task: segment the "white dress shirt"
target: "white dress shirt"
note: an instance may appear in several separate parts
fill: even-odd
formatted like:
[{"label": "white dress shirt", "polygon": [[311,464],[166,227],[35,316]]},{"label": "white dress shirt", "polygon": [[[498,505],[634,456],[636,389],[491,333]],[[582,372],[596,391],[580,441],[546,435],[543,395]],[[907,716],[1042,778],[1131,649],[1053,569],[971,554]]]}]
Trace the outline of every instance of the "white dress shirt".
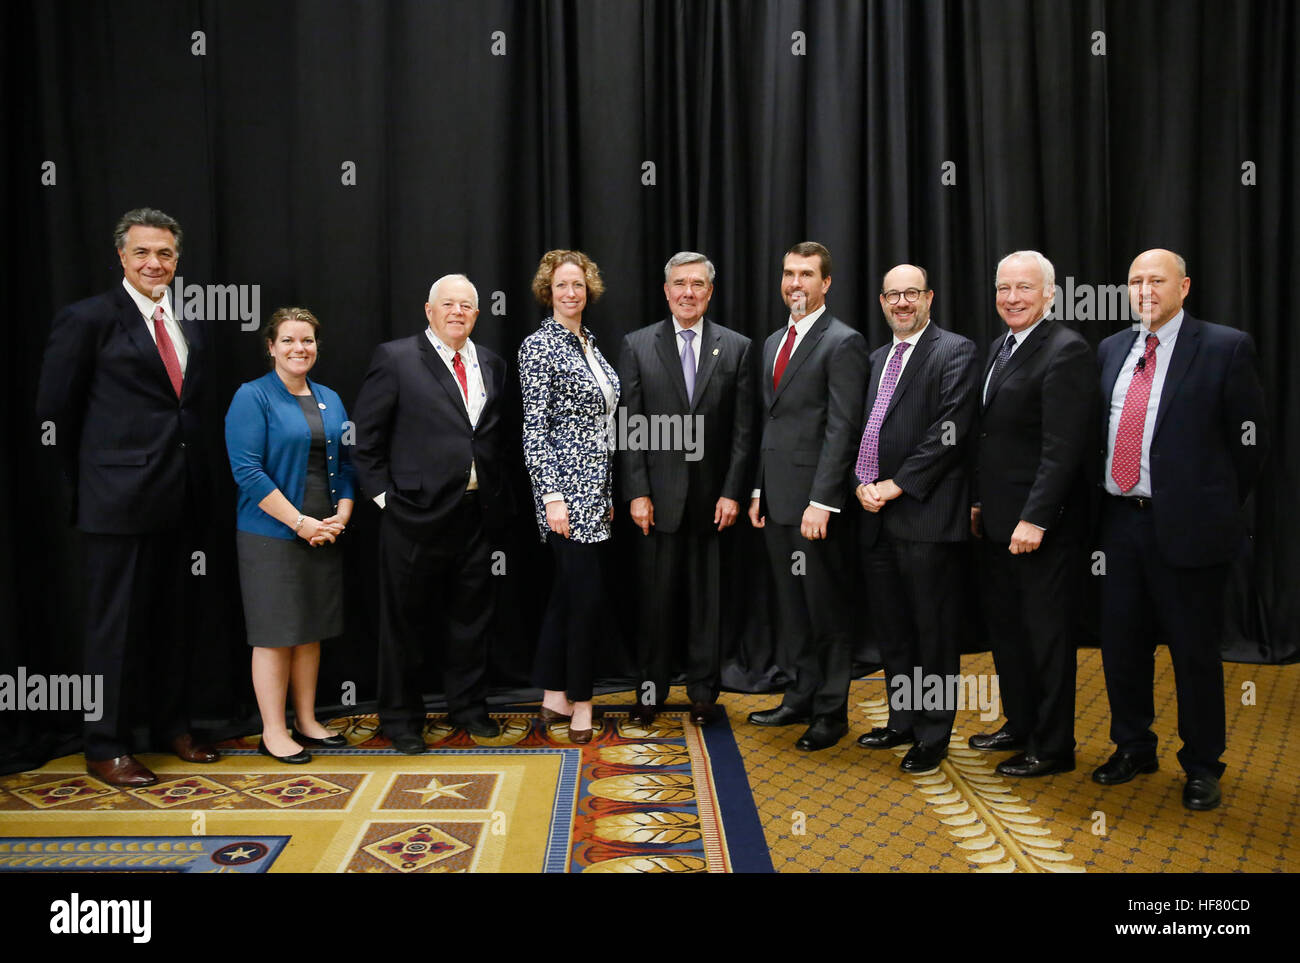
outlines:
[{"label": "white dress shirt", "polygon": [[[701,346],[704,318],[700,318],[689,328],[685,328],[674,315],[673,320],[677,346],[676,353],[680,360],[685,345],[689,344],[694,358],[694,364],[697,374],[699,369]],[[682,337],[683,330],[689,330],[694,332],[696,336],[689,340]]]},{"label": "white dress shirt", "polygon": [[170,299],[170,290],[163,287],[163,295],[159,301],[155,302],[138,291],[123,277],[123,286],[147,322],[146,327],[152,340],[157,344],[157,337],[153,320],[157,307],[161,304],[165,316],[164,325],[173,344],[179,363],[182,374],[186,371],[188,356],[188,344],[181,327],[174,314]]},{"label": "white dress shirt", "polygon": [[[1111,494],[1132,497],[1150,497],[1152,493],[1150,470],[1150,447],[1161,396],[1183,317],[1181,309],[1172,319],[1153,332],[1146,327],[1141,327],[1116,379],[1110,400],[1104,482],[1105,490]],[[1155,353],[1155,371],[1148,400],[1142,437],[1139,480],[1133,489],[1123,493],[1112,477],[1112,469],[1117,432],[1126,396],[1138,362],[1145,355],[1147,337],[1152,334],[1158,338],[1158,344]]]}]

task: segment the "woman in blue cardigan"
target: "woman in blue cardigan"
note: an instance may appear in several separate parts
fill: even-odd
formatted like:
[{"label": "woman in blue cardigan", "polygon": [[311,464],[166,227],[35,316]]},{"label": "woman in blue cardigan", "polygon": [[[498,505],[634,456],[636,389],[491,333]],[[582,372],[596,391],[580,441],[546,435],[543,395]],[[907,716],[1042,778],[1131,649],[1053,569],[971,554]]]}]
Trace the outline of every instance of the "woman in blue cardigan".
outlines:
[{"label": "woman in blue cardigan", "polygon": [[[311,758],[306,746],[346,746],[345,738],[333,734],[316,720],[314,704],[321,640],[342,634],[342,559],[335,541],[346,529],[354,504],[353,471],[347,444],[342,443],[347,414],[336,392],[306,378],[317,359],[318,320],[304,308],[279,308],[261,331],[274,370],[238,388],[225,418],[228,455],[238,489],[237,542],[241,587],[249,644],[253,647],[252,676],[263,726],[259,752],[285,763],[307,763]],[[285,719],[286,693],[291,690],[297,727],[290,732]]]},{"label": "woman in blue cardigan", "polygon": [[592,698],[595,651],[602,635],[599,617],[604,598],[605,545],[611,536],[613,441],[611,426],[619,396],[619,376],[595,346],[595,337],[582,321],[586,305],[604,293],[598,267],[583,251],[553,250],[542,257],[533,284],[534,296],[553,313],[520,346],[518,360],[523,403],[524,453],[532,484],[539,535],[551,546],[555,562],[555,578],[540,634],[533,681],[544,690],[540,715],[544,723],[568,720],[570,742],[589,743],[593,734]]}]

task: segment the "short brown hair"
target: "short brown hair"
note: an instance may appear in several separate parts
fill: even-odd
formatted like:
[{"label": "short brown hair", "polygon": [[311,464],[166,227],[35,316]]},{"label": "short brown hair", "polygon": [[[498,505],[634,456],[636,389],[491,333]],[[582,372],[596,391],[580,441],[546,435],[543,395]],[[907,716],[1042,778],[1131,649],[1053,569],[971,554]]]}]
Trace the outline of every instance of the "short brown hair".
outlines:
[{"label": "short brown hair", "polygon": [[319,321],[309,309],[298,307],[284,307],[274,311],[260,331],[264,344],[272,344],[278,335],[279,326],[287,321],[298,321],[310,324],[313,330],[313,334],[319,342]]},{"label": "short brown hair", "polygon": [[572,264],[583,270],[589,303],[594,302],[604,293],[604,285],[596,263],[581,251],[556,249],[549,251],[542,256],[532,283],[532,291],[539,304],[548,308],[553,305],[551,287],[555,271],[563,264]]},{"label": "short brown hair", "polygon": [[823,245],[817,242],[807,241],[794,245],[786,252],[787,256],[792,254],[803,257],[819,256],[820,262],[821,278],[831,278],[832,261],[830,251]]}]

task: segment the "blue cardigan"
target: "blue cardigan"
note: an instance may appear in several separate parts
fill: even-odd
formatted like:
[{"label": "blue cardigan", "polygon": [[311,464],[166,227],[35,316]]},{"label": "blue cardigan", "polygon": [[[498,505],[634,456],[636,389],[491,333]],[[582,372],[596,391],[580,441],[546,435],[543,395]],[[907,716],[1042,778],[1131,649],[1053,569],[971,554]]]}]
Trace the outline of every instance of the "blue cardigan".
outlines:
[{"label": "blue cardigan", "polygon": [[[241,385],[234,395],[225,419],[226,442],[232,473],[239,489],[237,530],[288,540],[297,537],[292,529],[259,509],[259,502],[277,488],[299,510],[304,499],[311,432],[301,408],[273,370],[263,377]],[[319,406],[324,427],[331,502],[336,510],[339,499],[354,498],[353,470],[350,456],[351,438],[341,445],[347,415],[339,396],[331,389],[309,380],[308,384]]]}]

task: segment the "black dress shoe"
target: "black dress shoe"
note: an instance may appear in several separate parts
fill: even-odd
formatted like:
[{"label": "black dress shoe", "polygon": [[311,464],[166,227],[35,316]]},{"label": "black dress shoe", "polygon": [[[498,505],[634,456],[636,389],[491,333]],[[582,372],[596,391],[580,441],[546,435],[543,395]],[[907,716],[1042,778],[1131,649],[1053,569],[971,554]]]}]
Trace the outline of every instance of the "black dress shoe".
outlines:
[{"label": "black dress shoe", "polygon": [[1022,739],[1009,732],[1006,725],[996,732],[979,734],[969,737],[968,744],[973,749],[984,751],[1009,751],[1023,753],[1027,748],[1027,743]]},{"label": "black dress shoe", "polygon": [[1104,785],[1116,785],[1126,783],[1141,773],[1155,773],[1158,768],[1158,761],[1154,755],[1115,751],[1106,763],[1094,770],[1092,777],[1094,782]]},{"label": "black dress shoe", "polygon": [[656,713],[656,706],[638,703],[629,710],[628,716],[630,720],[642,726],[647,726],[653,723]]},{"label": "black dress shoe", "polygon": [[900,764],[901,770],[908,773],[917,774],[935,771],[947,754],[947,744],[926,745],[918,742],[908,752]]},{"label": "black dress shoe", "polygon": [[349,744],[347,739],[340,735],[333,735],[323,738],[310,737],[293,728],[290,735],[293,739],[308,748],[346,748]]},{"label": "black dress shoe", "polygon": [[481,738],[495,738],[500,736],[501,730],[499,723],[487,716],[479,716],[464,720],[452,720],[452,724],[465,729],[470,735]]},{"label": "black dress shoe", "polygon": [[914,742],[914,737],[912,733],[904,733],[889,727],[877,727],[858,737],[857,744],[863,748],[876,749],[890,748],[900,745]]},{"label": "black dress shoe", "polygon": [[710,724],[717,716],[717,708],[716,704],[710,703],[692,703],[689,716],[691,723],[697,726],[702,726]]},{"label": "black dress shoe", "polygon": [[1020,753],[999,763],[995,770],[998,774],[1017,777],[1036,777],[1075,770],[1074,756],[1060,758],[1035,756],[1027,753]]},{"label": "black dress shoe", "polygon": [[800,724],[808,725],[811,719],[805,714],[784,705],[781,705],[773,709],[753,712],[747,717],[750,723],[761,726],[782,726]]},{"label": "black dress shoe", "polygon": [[1211,810],[1219,806],[1221,802],[1221,795],[1218,778],[1212,775],[1194,775],[1189,777],[1183,792],[1183,803],[1186,808],[1199,811]]},{"label": "black dress shoe", "polygon": [[286,756],[280,756],[273,753],[266,745],[264,741],[259,741],[258,752],[279,762],[293,765],[311,763],[312,757],[305,749],[301,749],[297,752]]},{"label": "black dress shoe", "polygon": [[796,743],[796,749],[803,751],[817,751],[832,747],[849,731],[847,721],[823,718],[817,718]]},{"label": "black dress shoe", "polygon": [[421,735],[410,732],[394,734],[389,736],[392,748],[395,752],[409,755],[422,754],[427,751],[427,746]]}]

